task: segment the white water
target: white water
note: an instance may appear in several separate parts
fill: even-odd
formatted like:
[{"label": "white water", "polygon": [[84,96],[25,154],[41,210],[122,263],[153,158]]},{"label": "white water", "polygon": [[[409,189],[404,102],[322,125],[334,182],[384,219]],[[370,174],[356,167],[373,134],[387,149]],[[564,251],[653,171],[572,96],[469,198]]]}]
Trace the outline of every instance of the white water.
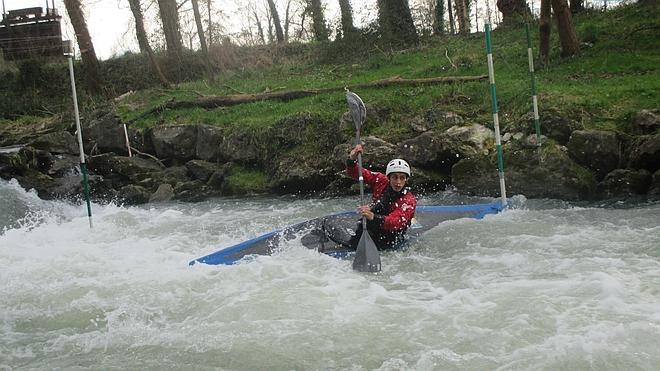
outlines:
[{"label": "white water", "polygon": [[[90,231],[83,206],[41,200],[12,183],[0,182],[0,256],[0,369],[231,369],[244,370],[337,369],[360,370],[543,369],[660,370],[660,203],[602,208],[571,206],[561,202],[518,199],[516,209],[478,221],[469,219],[445,222],[411,245],[408,251],[383,255],[383,272],[377,275],[353,273],[350,261],[335,260],[290,242],[280,254],[233,266],[188,265],[189,260],[270,230],[313,217],[354,207],[354,198],[315,200],[293,198],[223,199],[202,203],[136,207],[93,204],[95,228]],[[440,194],[422,202],[456,202],[456,195]]]}]

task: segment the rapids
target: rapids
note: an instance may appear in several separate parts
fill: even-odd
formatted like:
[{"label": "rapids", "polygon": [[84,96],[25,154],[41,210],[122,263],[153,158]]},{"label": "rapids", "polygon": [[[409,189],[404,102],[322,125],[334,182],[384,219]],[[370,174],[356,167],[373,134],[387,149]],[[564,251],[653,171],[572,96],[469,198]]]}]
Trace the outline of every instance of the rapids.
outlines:
[{"label": "rapids", "polygon": [[[258,257],[234,266],[187,265],[190,260],[256,235],[307,219],[356,207],[356,198],[313,199],[294,197],[270,198],[223,198],[200,203],[174,203],[133,207],[93,204],[94,229],[90,231],[84,206],[60,201],[44,201],[12,182],[0,181],[0,369],[209,369],[254,370],[329,369],[362,370],[541,369],[658,370],[660,364],[660,203],[592,205],[578,206],[555,200],[528,200],[521,196],[514,197],[514,209],[480,220],[463,219],[442,223],[402,252],[382,254],[383,272],[374,275],[352,272],[350,261],[337,260],[306,249],[295,239],[274,256]],[[448,192],[422,197],[421,204],[480,202]]]}]

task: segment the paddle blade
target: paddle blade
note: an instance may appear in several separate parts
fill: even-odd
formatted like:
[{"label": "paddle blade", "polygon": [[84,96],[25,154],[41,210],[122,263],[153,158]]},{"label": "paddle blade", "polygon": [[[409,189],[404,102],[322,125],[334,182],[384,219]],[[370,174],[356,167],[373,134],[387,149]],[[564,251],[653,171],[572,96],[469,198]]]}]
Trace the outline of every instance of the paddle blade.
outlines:
[{"label": "paddle blade", "polygon": [[359,130],[366,119],[366,108],[361,98],[356,94],[346,89],[346,96],[347,102],[349,106],[350,112],[356,129]]},{"label": "paddle blade", "polygon": [[363,232],[357,246],[355,257],[353,263],[353,269],[362,272],[379,272],[381,269],[381,262],[379,253],[374,242],[367,231],[363,231]]}]

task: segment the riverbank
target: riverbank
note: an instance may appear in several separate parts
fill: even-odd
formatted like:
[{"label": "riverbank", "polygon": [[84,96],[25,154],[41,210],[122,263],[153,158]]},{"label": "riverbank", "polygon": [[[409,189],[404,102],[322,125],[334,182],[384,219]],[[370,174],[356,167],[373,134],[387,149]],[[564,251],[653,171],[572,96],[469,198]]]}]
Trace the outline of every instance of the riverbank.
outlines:
[{"label": "riverbank", "polygon": [[[326,195],[345,194],[354,182],[342,175],[342,166],[355,134],[342,93],[313,90],[363,84],[398,76],[409,79],[481,76],[487,71],[481,34],[428,39],[421,47],[409,50],[366,53],[357,63],[347,54],[346,63],[318,63],[317,54],[342,51],[342,44],[307,46],[309,53],[295,62],[279,59],[275,49],[271,66],[226,71],[215,80],[184,83],[170,89],[147,89],[125,94],[110,103],[90,107],[83,112],[83,130],[94,198],[135,204],[173,199],[195,201],[217,196],[260,194],[299,194]],[[554,198],[568,200],[592,200],[612,198],[656,198],[660,190],[660,133],[659,129],[660,55],[653,29],[658,9],[629,5],[607,12],[586,12],[575,21],[584,47],[581,56],[561,61],[554,49],[552,65],[538,69],[541,138],[534,135],[524,33],[522,28],[498,28],[493,36],[501,131],[504,144],[505,177],[510,194],[523,194],[530,198]],[[380,171],[391,157],[405,157],[413,167],[412,185],[417,192],[431,192],[452,187],[467,195],[494,196],[498,194],[494,134],[486,81],[460,81],[449,84],[398,86],[373,86],[356,91],[367,103],[367,119],[363,137],[366,145],[365,164]],[[33,188],[44,198],[76,198],[80,194],[75,133],[69,114],[56,114],[46,118],[25,117],[0,123],[0,177],[17,179],[25,188]],[[220,107],[194,107],[196,103],[239,92],[273,92],[304,89],[306,95],[279,100],[265,100]],[[123,125],[126,125],[133,156],[129,158]]]}]

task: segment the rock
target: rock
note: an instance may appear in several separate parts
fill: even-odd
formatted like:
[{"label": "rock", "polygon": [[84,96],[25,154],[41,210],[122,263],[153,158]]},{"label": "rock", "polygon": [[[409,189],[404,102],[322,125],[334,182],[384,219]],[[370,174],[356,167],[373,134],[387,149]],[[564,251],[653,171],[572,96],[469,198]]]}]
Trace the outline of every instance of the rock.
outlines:
[{"label": "rock", "polygon": [[246,165],[252,165],[258,163],[260,158],[260,152],[257,139],[251,134],[244,132],[234,132],[227,135],[221,145],[219,151],[219,156],[224,159]]},{"label": "rock", "polygon": [[155,192],[149,197],[148,202],[150,203],[161,202],[165,202],[170,201],[174,197],[174,193],[173,188],[170,184],[161,184]]},{"label": "rock", "polygon": [[643,110],[637,113],[633,118],[631,128],[633,133],[640,134],[652,134],[656,132],[660,129],[660,109],[656,109],[654,110]]},{"label": "rock", "polygon": [[100,117],[82,124],[83,137],[85,141],[85,147],[86,151],[92,151],[94,148],[101,153],[108,152],[113,152],[118,154],[127,155],[128,153],[123,125],[119,118],[114,112],[104,114]]},{"label": "rock", "polygon": [[219,161],[224,162],[228,160],[220,156],[220,148],[224,139],[225,132],[226,131],[219,127],[208,125],[198,125],[196,147],[196,158],[207,161]]},{"label": "rock", "polygon": [[[364,151],[363,156],[363,165],[367,168],[374,171],[384,171],[389,161],[397,157],[402,157],[397,152],[396,146],[377,137],[373,136],[362,137]],[[349,158],[349,154],[355,144],[344,144],[336,145],[332,153],[332,162],[337,170],[345,169],[345,161]]]},{"label": "rock", "polygon": [[33,148],[46,151],[53,153],[74,154],[78,154],[79,152],[77,140],[73,135],[66,131],[59,131],[45,134],[37,138],[29,144]]},{"label": "rock", "polygon": [[198,202],[206,199],[215,195],[219,195],[219,192],[208,187],[203,182],[197,181],[191,181],[189,182],[181,183],[174,188],[174,199],[189,202]]},{"label": "rock", "polygon": [[451,183],[451,178],[446,174],[430,170],[423,170],[418,168],[413,170],[412,175],[409,179],[408,185],[416,194],[424,193],[442,191]]},{"label": "rock", "polygon": [[602,179],[611,171],[621,166],[622,159],[621,148],[621,141],[616,133],[610,131],[596,130],[577,130],[572,133],[567,145],[569,156],[574,159],[577,163],[586,167],[594,171],[597,179]]},{"label": "rock", "polygon": [[537,138],[536,134],[530,134],[523,139],[521,143],[522,146],[528,148],[537,148],[547,141],[548,138],[546,136],[542,135],[537,139]]},{"label": "rock", "polygon": [[277,193],[283,194],[300,193],[305,193],[324,189],[330,182],[333,174],[331,170],[327,169],[321,169],[301,159],[288,157],[282,159],[279,163],[275,172],[268,186],[272,190]]},{"label": "rock", "polygon": [[80,158],[77,156],[63,154],[61,155],[56,155],[52,157],[51,165],[47,168],[46,173],[51,176],[56,177],[62,177],[67,175],[78,174],[79,172]]},{"label": "rock", "polygon": [[192,160],[187,162],[185,166],[189,177],[194,180],[199,180],[203,182],[208,181],[212,174],[221,168],[216,164],[201,160]]},{"label": "rock", "polygon": [[144,187],[137,185],[130,184],[121,188],[118,193],[118,198],[124,202],[128,204],[134,205],[143,204],[149,202],[151,193],[149,190]]},{"label": "rock", "polygon": [[660,198],[660,170],[657,170],[652,176],[651,182],[648,194],[652,196],[654,196],[654,198]]},{"label": "rock", "polygon": [[[564,114],[552,111],[542,111],[540,114],[540,133],[562,145],[566,145],[572,132],[576,130],[584,130],[583,124],[571,119]],[[533,113],[529,112],[523,116],[516,122],[506,128],[505,132],[522,132],[525,136],[535,133],[535,126]]]},{"label": "rock", "polygon": [[183,183],[188,182],[191,180],[188,176],[188,169],[184,166],[175,166],[173,167],[166,168],[162,171],[162,175],[158,182],[162,183],[168,183],[176,187],[178,183]]},{"label": "rock", "polygon": [[439,171],[448,174],[454,164],[463,158],[488,154],[488,148],[492,147],[494,135],[493,131],[481,125],[476,124],[462,127],[455,126],[440,134],[430,131],[400,143],[398,148],[403,158],[409,161],[412,165]]},{"label": "rock", "polygon": [[617,169],[607,174],[603,181],[598,184],[598,191],[602,198],[615,198],[646,194],[651,183],[651,174],[646,170]]},{"label": "rock", "polygon": [[156,156],[160,159],[179,160],[187,161],[195,157],[197,149],[197,145],[198,127],[194,125],[173,125],[171,126],[159,126],[152,128],[149,132]]},{"label": "rock", "polygon": [[[572,161],[560,147],[547,145],[539,149],[525,149],[514,150],[509,147],[504,149],[505,180],[508,195],[522,194],[530,198],[555,198],[569,200],[591,199],[595,197],[595,191],[596,183],[592,173]],[[495,153],[490,155],[464,159],[455,164],[452,169],[452,182],[460,192],[472,195],[497,197],[500,193],[497,161]]]},{"label": "rock", "polygon": [[116,156],[111,153],[101,155],[93,156],[89,159],[89,168],[93,173],[101,175],[108,179],[113,184],[113,188],[118,189],[127,184],[136,184],[149,179],[150,184],[153,177],[161,175],[162,166],[154,160],[135,157]]},{"label": "rock", "polygon": [[639,169],[645,169],[651,172],[654,172],[660,169],[660,134],[651,135],[641,136],[634,140],[631,146],[629,165],[630,168]]}]

